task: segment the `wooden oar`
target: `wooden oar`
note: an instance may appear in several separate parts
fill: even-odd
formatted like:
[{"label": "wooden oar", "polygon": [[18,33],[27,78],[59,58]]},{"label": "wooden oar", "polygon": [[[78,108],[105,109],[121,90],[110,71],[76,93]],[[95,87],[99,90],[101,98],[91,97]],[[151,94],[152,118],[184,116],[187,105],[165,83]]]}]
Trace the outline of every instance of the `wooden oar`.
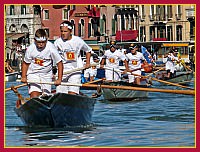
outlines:
[{"label": "wooden oar", "polygon": [[184,69],[186,69],[190,71],[192,71],[192,69],[191,69],[186,65],[184,61],[179,62],[186,68]]},{"label": "wooden oar", "polygon": [[69,71],[64,72],[63,74],[69,74],[74,72],[83,70],[89,68],[93,66],[97,66],[99,64],[90,64],[90,66],[88,67],[84,67],[73,69]]},{"label": "wooden oar", "polygon": [[179,82],[179,84],[189,83],[190,82],[194,82],[194,80],[191,80],[187,81]]},{"label": "wooden oar", "polygon": [[18,91],[16,87],[12,86],[11,85],[11,90],[13,90],[13,92],[17,95],[18,99],[16,102],[16,106],[18,109],[21,105],[25,103],[25,99],[23,97]]},{"label": "wooden oar", "polygon": [[[135,87],[127,86],[114,86],[104,85],[100,85],[101,88],[115,89],[130,90],[144,91],[151,92],[160,92],[167,93],[180,94],[191,95],[195,95],[195,90],[170,90],[166,89],[150,88]],[[62,82],[61,85],[66,86],[72,86],[89,87],[95,88],[99,87],[99,85],[91,84],[78,84],[66,83]],[[30,81],[27,83],[32,83],[45,84],[54,85],[54,82],[42,82]]]},{"label": "wooden oar", "polygon": [[[177,86],[178,87],[190,89],[190,90],[194,90],[195,89],[185,86],[179,84],[166,81],[157,79],[157,78],[152,77],[149,79],[156,81],[170,85]],[[139,76],[145,78],[147,78],[147,76],[144,76],[132,73],[132,75]]]},{"label": "wooden oar", "polygon": [[88,83],[83,83],[86,84],[90,84],[98,82],[105,80],[105,78],[102,78],[97,80],[86,82]]},{"label": "wooden oar", "polygon": [[[17,89],[18,88],[23,87],[28,85],[26,83],[22,83],[24,84],[21,84],[13,87]],[[11,88],[6,88],[5,91],[13,90],[12,89],[13,86],[9,87]]]},{"label": "wooden oar", "polygon": [[147,77],[148,77],[154,74],[154,75],[158,72],[164,69],[165,68],[161,68],[157,70],[156,71],[151,73],[146,76]]},{"label": "wooden oar", "polygon": [[185,86],[179,84],[166,81],[157,79],[158,78],[152,78],[154,77],[150,78],[155,81],[156,81],[167,84],[179,87],[184,88],[191,89],[189,90],[193,90],[195,89]]}]

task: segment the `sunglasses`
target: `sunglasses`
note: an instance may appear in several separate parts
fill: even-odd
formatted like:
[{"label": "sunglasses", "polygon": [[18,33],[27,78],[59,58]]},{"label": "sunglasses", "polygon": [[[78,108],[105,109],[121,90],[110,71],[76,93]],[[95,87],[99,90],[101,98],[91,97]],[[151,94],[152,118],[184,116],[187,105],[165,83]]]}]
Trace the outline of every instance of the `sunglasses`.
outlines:
[{"label": "sunglasses", "polygon": [[110,45],[110,48],[113,47],[115,48],[117,46],[113,45]]}]

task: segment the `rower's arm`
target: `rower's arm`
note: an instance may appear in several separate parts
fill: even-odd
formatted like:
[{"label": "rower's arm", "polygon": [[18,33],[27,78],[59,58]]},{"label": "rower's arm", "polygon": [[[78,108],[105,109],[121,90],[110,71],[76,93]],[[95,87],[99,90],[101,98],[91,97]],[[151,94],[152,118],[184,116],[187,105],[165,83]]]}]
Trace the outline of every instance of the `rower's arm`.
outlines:
[{"label": "rower's arm", "polygon": [[57,63],[58,71],[58,80],[62,81],[63,71],[63,65],[62,61],[61,61]]},{"label": "rower's arm", "polygon": [[30,63],[23,62],[22,65],[22,71],[21,82],[22,82],[26,83],[27,81],[27,74],[28,68],[30,64]]}]

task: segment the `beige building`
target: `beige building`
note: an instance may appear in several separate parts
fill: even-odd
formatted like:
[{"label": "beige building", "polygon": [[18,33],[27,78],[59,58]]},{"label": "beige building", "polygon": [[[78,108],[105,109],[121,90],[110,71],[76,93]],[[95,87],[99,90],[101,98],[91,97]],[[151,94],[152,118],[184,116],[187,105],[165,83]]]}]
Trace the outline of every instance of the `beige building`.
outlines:
[{"label": "beige building", "polygon": [[[33,41],[35,31],[41,27],[48,31],[50,38],[53,42],[53,38],[59,36],[59,30],[55,30],[55,24],[59,24],[63,20],[67,19],[74,22],[75,26],[74,34],[80,36],[95,50],[107,49],[109,41],[116,40],[120,46],[121,44],[126,48],[128,44],[133,43],[131,42],[145,44],[152,52],[156,52],[161,59],[162,55],[172,48],[178,49],[184,57],[189,59],[194,53],[195,31],[195,5],[190,4],[184,5],[142,5],[127,5],[60,5],[50,6],[53,8],[47,8],[41,5],[6,5],[5,9],[6,23],[5,21],[6,45],[6,57],[10,59],[11,49],[13,49],[15,44],[21,44],[21,46],[27,45]],[[48,19],[44,19],[44,15],[48,17]],[[56,12],[61,14],[57,16]],[[60,19],[59,22],[56,20]]]}]

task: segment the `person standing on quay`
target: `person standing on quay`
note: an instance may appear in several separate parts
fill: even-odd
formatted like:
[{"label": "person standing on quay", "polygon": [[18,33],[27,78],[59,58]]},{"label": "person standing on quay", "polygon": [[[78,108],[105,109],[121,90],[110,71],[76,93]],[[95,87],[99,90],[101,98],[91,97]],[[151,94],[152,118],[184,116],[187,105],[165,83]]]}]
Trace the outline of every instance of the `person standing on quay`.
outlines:
[{"label": "person standing on quay", "polygon": [[52,62],[56,63],[58,67],[58,79],[54,82],[56,86],[61,84],[63,68],[62,60],[57,50],[53,44],[47,40],[47,36],[45,30],[41,29],[38,29],[35,34],[35,39],[34,37],[35,42],[34,42],[26,49],[24,60],[22,64],[22,73],[21,82],[27,83],[27,81],[35,81],[36,83],[30,83],[29,86],[29,93],[31,98],[37,97],[41,95],[42,94],[50,94],[51,92],[51,85],[45,84],[37,84],[38,81],[39,82],[51,82],[52,80],[52,66],[53,68]]},{"label": "person standing on quay", "polygon": [[[65,21],[61,23],[60,26],[61,37],[57,39],[54,43],[60,54],[61,55],[64,66],[64,73],[77,68],[83,67],[83,63],[81,57],[81,50],[85,52],[86,52],[86,61],[85,68],[89,68],[90,64],[90,59],[92,48],[89,47],[80,37],[73,35],[72,36],[72,31],[73,27],[72,23],[68,21]],[[62,82],[67,82],[71,83],[80,84],[81,82],[81,71],[77,71],[69,74],[63,75],[63,79]],[[74,86],[57,86],[56,91],[58,93],[79,94],[80,87]]]},{"label": "person standing on quay", "polygon": [[125,54],[124,54],[118,50],[116,50],[116,43],[115,41],[111,41],[110,44],[110,49],[105,51],[104,55],[103,56],[100,65],[101,63],[100,67],[103,68],[105,63],[106,63],[105,68],[106,66],[105,74],[106,80],[115,81],[119,81],[121,77],[121,73],[114,70],[119,70],[119,63],[121,59],[124,62],[126,62],[126,59]]}]

